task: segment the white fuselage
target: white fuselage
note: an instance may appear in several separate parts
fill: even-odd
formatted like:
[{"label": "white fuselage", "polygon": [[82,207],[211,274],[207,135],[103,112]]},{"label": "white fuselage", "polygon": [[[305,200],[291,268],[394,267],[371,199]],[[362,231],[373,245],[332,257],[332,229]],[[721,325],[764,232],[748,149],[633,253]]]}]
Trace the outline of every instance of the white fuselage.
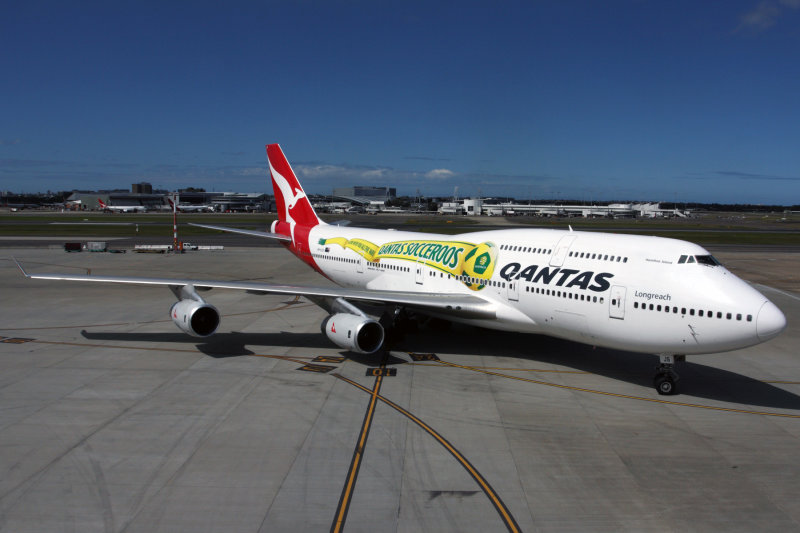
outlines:
[{"label": "white fuselage", "polygon": [[[459,320],[493,329],[545,334],[594,345],[634,351],[663,354],[690,354],[720,352],[757,344],[778,334],[786,326],[783,314],[768,299],[715,261],[704,248],[688,242],[657,237],[541,229],[517,229],[443,235],[319,225],[309,231],[308,249],[319,271],[341,286],[377,290],[471,294],[494,304],[497,319]],[[438,265],[433,261],[442,243],[492,243],[496,254],[491,276],[479,280]],[[424,248],[409,246],[390,257],[374,257],[355,246],[344,246],[341,242],[356,240],[373,244],[437,242],[441,244]],[[473,291],[467,284],[484,286]]]}]

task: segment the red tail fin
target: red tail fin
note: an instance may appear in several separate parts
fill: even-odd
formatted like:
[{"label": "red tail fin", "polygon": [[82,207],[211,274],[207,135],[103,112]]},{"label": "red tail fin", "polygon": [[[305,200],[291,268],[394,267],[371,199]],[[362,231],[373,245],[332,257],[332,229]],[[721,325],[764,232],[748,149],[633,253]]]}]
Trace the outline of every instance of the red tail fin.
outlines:
[{"label": "red tail fin", "polygon": [[98,202],[101,208],[104,209],[108,206],[107,205],[102,199],[98,198]]},{"label": "red tail fin", "polygon": [[266,146],[276,205],[279,217],[279,222],[288,223],[291,229],[291,234],[294,235],[294,225],[304,226],[309,228],[324,223],[319,220],[291,167],[278,144],[270,144]]}]

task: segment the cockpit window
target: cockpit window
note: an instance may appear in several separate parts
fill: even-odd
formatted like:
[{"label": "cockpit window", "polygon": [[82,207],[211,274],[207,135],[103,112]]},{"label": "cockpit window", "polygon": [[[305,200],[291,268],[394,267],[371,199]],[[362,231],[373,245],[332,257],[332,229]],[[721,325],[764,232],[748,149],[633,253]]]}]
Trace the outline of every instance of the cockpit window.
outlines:
[{"label": "cockpit window", "polygon": [[712,255],[699,255],[694,257],[696,257],[697,263],[709,266],[718,266],[720,265],[719,261],[715,259]]},{"label": "cockpit window", "polygon": [[695,256],[687,255],[681,255],[678,261],[678,264],[684,264],[688,263],[693,264],[700,264],[708,266],[720,266],[721,264],[718,260],[711,255],[699,255]]}]

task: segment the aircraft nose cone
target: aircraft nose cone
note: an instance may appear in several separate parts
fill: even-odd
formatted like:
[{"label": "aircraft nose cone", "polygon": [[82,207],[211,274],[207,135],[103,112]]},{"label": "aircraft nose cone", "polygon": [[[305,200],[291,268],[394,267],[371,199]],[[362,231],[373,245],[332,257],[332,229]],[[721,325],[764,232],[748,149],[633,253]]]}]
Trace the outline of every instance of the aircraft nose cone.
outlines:
[{"label": "aircraft nose cone", "polygon": [[758,338],[763,342],[776,336],[786,328],[786,318],[776,305],[767,300],[762,306],[758,314],[756,325]]}]

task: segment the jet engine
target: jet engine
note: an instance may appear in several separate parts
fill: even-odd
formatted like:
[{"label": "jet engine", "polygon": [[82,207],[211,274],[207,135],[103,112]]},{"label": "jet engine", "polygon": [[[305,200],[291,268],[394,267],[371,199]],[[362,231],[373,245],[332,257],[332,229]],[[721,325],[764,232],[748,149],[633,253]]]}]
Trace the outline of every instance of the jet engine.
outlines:
[{"label": "jet engine", "polygon": [[197,337],[206,337],[214,333],[219,325],[220,321],[220,317],[219,313],[215,307],[202,301],[198,301],[190,299],[184,299],[175,303],[170,310],[170,315],[174,323],[184,332]]},{"label": "jet engine", "polygon": [[384,335],[383,327],[375,320],[362,316],[346,313],[339,313],[330,316],[323,321],[321,325],[322,330],[330,340],[340,347],[357,353],[368,354],[376,352],[383,345]]}]

